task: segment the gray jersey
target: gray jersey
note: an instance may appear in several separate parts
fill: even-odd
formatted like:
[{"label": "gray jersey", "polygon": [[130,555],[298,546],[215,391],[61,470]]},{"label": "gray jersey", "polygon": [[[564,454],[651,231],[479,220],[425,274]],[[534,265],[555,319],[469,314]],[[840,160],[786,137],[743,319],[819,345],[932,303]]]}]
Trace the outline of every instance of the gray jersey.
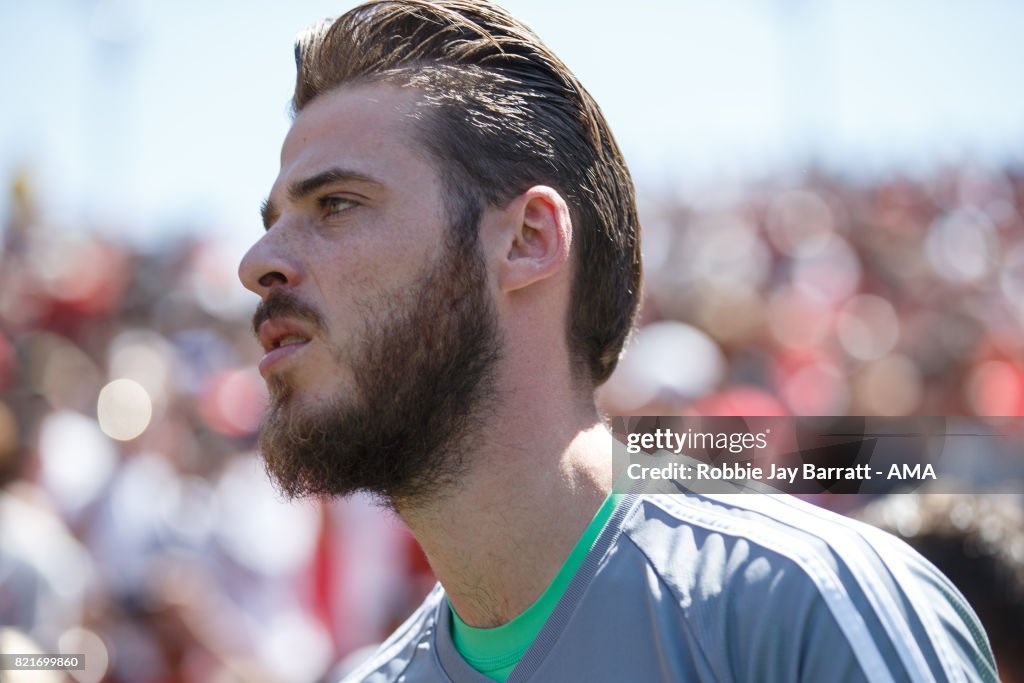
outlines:
[{"label": "gray jersey", "polygon": [[[726,682],[997,681],[993,659],[984,634],[967,602],[940,572],[902,542],[885,533],[783,495],[740,494],[628,495],[615,511],[549,619],[507,681],[643,683],[663,681]],[[348,681],[418,683],[422,681],[489,682],[461,659],[452,642],[450,609],[439,585],[405,624]]]}]

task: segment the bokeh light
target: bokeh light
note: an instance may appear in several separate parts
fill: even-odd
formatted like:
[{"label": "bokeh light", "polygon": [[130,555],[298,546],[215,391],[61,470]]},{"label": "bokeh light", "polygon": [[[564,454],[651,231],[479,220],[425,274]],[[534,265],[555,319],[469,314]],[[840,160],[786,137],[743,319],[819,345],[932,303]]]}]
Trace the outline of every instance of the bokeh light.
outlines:
[{"label": "bokeh light", "polygon": [[833,233],[820,242],[797,247],[792,267],[793,285],[810,296],[820,296],[830,301],[841,301],[855,292],[860,283],[861,275],[861,267],[858,257],[847,241]]},{"label": "bokeh light", "polygon": [[304,613],[296,610],[274,616],[270,621],[267,635],[261,655],[267,662],[271,671],[275,672],[280,680],[314,682],[332,664],[330,638],[319,625]]},{"label": "bokeh light", "polygon": [[146,390],[137,381],[122,378],[113,380],[101,389],[97,402],[97,414],[100,427],[107,436],[120,441],[128,441],[136,438],[144,432],[149,425],[153,413],[152,402]]},{"label": "bokeh light", "polygon": [[77,510],[93,500],[100,492],[114,470],[117,462],[117,456],[112,444],[99,428],[96,422],[76,412],[64,410],[51,413],[45,417],[40,428],[39,453],[43,483],[63,506],[71,510]]},{"label": "bokeh light", "polygon": [[854,390],[857,405],[856,414],[900,416],[914,414],[921,402],[923,389],[923,381],[918,367],[908,357],[898,354],[892,354],[868,363],[859,371],[854,380]]},{"label": "bokeh light", "polygon": [[80,654],[84,656],[85,668],[81,670],[73,670],[68,672],[77,683],[98,683],[104,679],[108,672],[110,660],[110,653],[103,639],[92,630],[77,627],[68,630],[61,635],[59,641],[59,652],[66,654]]},{"label": "bokeh light", "polygon": [[217,492],[222,506],[216,532],[226,551],[242,565],[252,571],[267,575],[278,575],[296,571],[308,561],[314,551],[321,520],[312,504],[304,502],[289,503],[281,501],[256,457],[230,463],[217,484]]},{"label": "bokeh light", "polygon": [[155,411],[163,408],[166,404],[173,363],[173,347],[163,336],[153,331],[137,329],[122,332],[111,341],[108,361],[110,377],[132,380],[142,387],[153,405]]},{"label": "bokeh light", "polygon": [[838,337],[844,349],[850,356],[862,360],[873,360],[886,355],[895,345],[899,338],[900,326],[898,317],[893,307],[887,300],[877,296],[867,294],[854,297],[844,304],[838,314],[836,327]]},{"label": "bokeh light", "polygon": [[735,213],[715,213],[705,217],[697,218],[690,227],[677,249],[692,266],[684,269],[675,268],[678,277],[714,285],[757,289],[763,285],[770,272],[771,261],[768,249],[756,231],[756,226]]},{"label": "bokeh light", "polygon": [[1010,362],[998,360],[990,360],[980,364],[971,371],[965,387],[967,399],[975,414],[989,417],[1020,415],[1024,407],[1024,370]]},{"label": "bokeh light", "polygon": [[710,391],[722,380],[725,366],[721,351],[708,335],[693,326],[678,322],[656,322],[640,329],[633,337],[619,364],[618,369],[605,388],[610,400],[622,410],[637,409],[660,398],[695,398]]},{"label": "bokeh light", "polygon": [[953,283],[969,283],[978,281],[988,276],[995,269],[997,242],[994,226],[985,214],[976,210],[960,210],[941,216],[933,222],[925,241],[925,251],[933,269],[938,276]]},{"label": "bokeh light", "polygon": [[265,408],[267,397],[266,385],[255,368],[243,368],[217,373],[210,380],[201,398],[200,405],[201,412],[208,424],[221,433],[233,436],[252,434],[256,431]]},{"label": "bokeh light", "polygon": [[846,377],[836,365],[825,359],[813,359],[808,362],[796,364],[785,376],[781,386],[781,397],[793,415],[801,416],[814,415],[845,415],[850,399],[848,383]]},{"label": "bokeh light", "polygon": [[780,344],[794,349],[819,347],[831,328],[832,311],[827,300],[816,292],[809,292],[789,287],[782,287],[773,292],[768,302],[767,322],[772,335]]}]

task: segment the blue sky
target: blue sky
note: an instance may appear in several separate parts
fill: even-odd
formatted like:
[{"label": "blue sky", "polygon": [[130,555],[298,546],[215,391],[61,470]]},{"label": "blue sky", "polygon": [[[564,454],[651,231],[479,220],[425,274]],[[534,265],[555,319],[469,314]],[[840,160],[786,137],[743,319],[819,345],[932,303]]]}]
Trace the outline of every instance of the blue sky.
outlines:
[{"label": "blue sky", "polygon": [[[922,166],[960,158],[979,160],[1020,159],[1024,150],[1024,95],[1019,70],[1024,61],[1024,4],[1013,0],[944,1],[763,0],[634,2],[509,0],[504,5],[531,25],[566,61],[602,105],[641,187],[659,187],[771,172],[814,155],[853,171]],[[146,239],[197,225],[232,240],[258,232],[258,205],[275,177],[279,146],[288,125],[286,107],[293,81],[292,40],[301,28],[319,18],[340,13],[354,3],[307,0],[288,2],[225,0],[220,2],[123,0],[0,0],[0,93],[0,175],[27,164],[53,221],[71,229],[100,225],[104,231]]]}]

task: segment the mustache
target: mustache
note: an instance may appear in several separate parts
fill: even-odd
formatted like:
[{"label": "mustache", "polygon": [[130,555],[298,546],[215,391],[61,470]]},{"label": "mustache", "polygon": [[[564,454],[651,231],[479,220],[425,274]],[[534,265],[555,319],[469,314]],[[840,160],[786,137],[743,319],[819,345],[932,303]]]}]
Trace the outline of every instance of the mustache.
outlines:
[{"label": "mustache", "polygon": [[289,317],[304,320],[312,324],[319,330],[324,330],[326,326],[324,318],[316,309],[300,300],[290,292],[275,288],[268,296],[259,303],[252,319],[252,330],[254,335],[258,337],[260,325],[273,318],[282,317]]}]

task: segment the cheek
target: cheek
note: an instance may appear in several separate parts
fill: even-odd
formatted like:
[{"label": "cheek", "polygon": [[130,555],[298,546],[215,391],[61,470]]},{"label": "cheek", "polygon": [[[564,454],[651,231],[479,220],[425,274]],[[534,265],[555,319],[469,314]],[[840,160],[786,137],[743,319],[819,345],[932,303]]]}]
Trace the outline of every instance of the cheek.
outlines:
[{"label": "cheek", "polygon": [[363,334],[367,322],[386,308],[392,289],[386,278],[388,272],[377,261],[347,261],[330,263],[330,268],[320,268],[316,285],[322,313],[327,323],[331,344],[343,348],[347,346],[353,338]]},{"label": "cheek", "polygon": [[312,241],[308,246],[310,256],[307,260],[310,278],[326,310],[335,309],[343,306],[348,301],[372,288],[374,282],[379,279],[381,272],[374,250],[362,240],[349,239],[343,240],[321,239]]},{"label": "cheek", "polygon": [[327,313],[332,310],[340,316],[362,315],[368,306],[374,308],[414,286],[438,259],[444,246],[444,224],[434,224],[433,212],[427,211],[417,219],[407,211],[374,216],[370,220],[353,222],[341,233],[323,235],[310,243],[309,270]]}]

